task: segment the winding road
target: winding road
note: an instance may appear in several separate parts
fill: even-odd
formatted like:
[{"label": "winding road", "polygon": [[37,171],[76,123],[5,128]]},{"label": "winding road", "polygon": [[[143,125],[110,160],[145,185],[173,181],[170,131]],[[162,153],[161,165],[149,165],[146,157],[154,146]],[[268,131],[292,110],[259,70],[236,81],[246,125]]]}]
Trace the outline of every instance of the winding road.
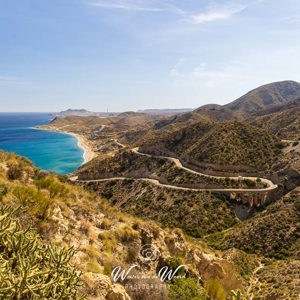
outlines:
[{"label": "winding road", "polygon": [[[103,179],[85,180],[78,180],[78,176],[71,177],[70,180],[73,181],[85,183],[94,182],[103,182],[115,180],[128,180],[133,179],[139,181],[146,181],[155,185],[166,188],[171,189],[187,191],[200,191],[223,192],[266,192],[274,190],[279,187],[270,180],[264,178],[252,177],[227,177],[215,176],[206,174],[199,172],[193,170],[183,166],[180,160],[176,158],[165,156],[158,156],[140,152],[138,147],[130,149],[132,152],[138,155],[169,160],[174,163],[177,167],[190,173],[205,177],[219,179],[224,179],[228,178],[234,180],[238,180],[245,179],[250,180],[256,182],[259,178],[263,184],[267,185],[267,187],[263,188],[250,189],[248,188],[243,189],[239,188],[229,188],[225,189],[221,188],[192,188],[176,186],[177,185],[164,184],[155,179],[147,178],[139,178],[117,177],[107,178]],[[123,148],[127,147],[116,140],[114,141]]]},{"label": "winding road", "polygon": [[[209,178],[222,179],[226,180],[224,179],[228,178],[233,180],[237,180],[244,179],[256,182],[257,178],[259,177],[229,177],[215,176],[206,174],[199,172],[193,170],[183,166],[180,160],[176,158],[164,156],[156,156],[140,152],[138,147],[130,150],[139,155],[155,158],[166,159],[172,161],[176,166],[177,167],[186,171],[190,173],[198,175]],[[276,185],[270,180],[263,178],[259,178],[263,184],[267,185],[267,187],[266,188],[258,189],[206,189],[204,190],[225,191],[230,191],[234,192],[247,191],[247,192],[252,191],[260,191],[258,192],[265,191],[270,191],[275,189],[279,186]]]}]

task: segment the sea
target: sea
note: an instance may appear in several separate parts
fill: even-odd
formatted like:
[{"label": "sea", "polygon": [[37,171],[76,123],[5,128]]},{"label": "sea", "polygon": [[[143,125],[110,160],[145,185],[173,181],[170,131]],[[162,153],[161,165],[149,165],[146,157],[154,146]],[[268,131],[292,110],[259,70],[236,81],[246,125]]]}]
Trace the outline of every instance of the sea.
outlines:
[{"label": "sea", "polygon": [[78,142],[76,138],[67,134],[34,129],[33,127],[39,125],[48,125],[54,117],[48,113],[0,113],[0,149],[9,152],[14,152],[20,155],[28,158],[38,167],[44,170],[52,171],[58,174],[66,175],[72,172],[82,165],[83,161],[83,149],[78,146]]}]

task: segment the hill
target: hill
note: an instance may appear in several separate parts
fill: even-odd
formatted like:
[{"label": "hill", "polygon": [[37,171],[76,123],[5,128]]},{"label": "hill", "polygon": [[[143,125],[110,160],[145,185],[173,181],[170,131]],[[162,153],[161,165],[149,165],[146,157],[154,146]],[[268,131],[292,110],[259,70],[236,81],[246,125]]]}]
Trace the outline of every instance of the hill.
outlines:
[{"label": "hill", "polygon": [[163,136],[159,140],[155,139],[141,144],[141,150],[145,152],[179,157],[184,161],[197,164],[202,163],[206,163],[217,164],[225,166],[239,166],[243,165],[258,169],[265,169],[275,158],[280,152],[280,145],[279,140],[272,135],[263,130],[238,121],[227,121],[219,123],[198,123]]},{"label": "hill", "polygon": [[137,111],[137,112],[153,114],[177,114],[191,111],[194,109],[189,108],[175,109],[170,108],[166,109],[146,109],[142,110],[142,109]]},{"label": "hill", "polygon": [[61,129],[67,131],[81,131],[92,132],[100,128],[104,125],[109,126],[111,130],[122,131],[127,130],[138,125],[146,125],[147,127],[147,122],[154,122],[166,117],[165,115],[151,114],[131,112],[126,112],[110,117],[86,116],[75,116],[71,115],[63,118],[57,117],[48,125],[57,129]]},{"label": "hill", "polygon": [[204,189],[221,188],[254,188],[265,187],[258,182],[250,182],[246,180],[229,180],[204,176],[198,174],[192,173],[180,168],[174,163],[166,159],[150,157],[142,155],[139,155],[129,150],[122,150],[113,155],[114,156],[104,157],[100,156],[92,161],[80,167],[74,174],[74,175],[78,176],[78,180],[90,180],[122,177],[130,179],[135,178],[148,178],[156,180],[163,184],[170,185],[174,185],[180,187]]},{"label": "hill", "polygon": [[200,122],[212,123],[213,122],[220,122],[228,120],[238,120],[239,118],[238,114],[224,108],[199,108],[192,112],[176,115],[166,119],[159,121],[154,125],[154,129],[158,131],[158,132],[163,131],[167,131],[165,130],[171,131],[190,125]]},{"label": "hill", "polygon": [[233,227],[224,233],[221,232],[207,237],[210,242],[210,245],[215,246],[220,249],[228,249],[234,247],[242,250],[248,253],[254,253],[268,257],[280,259],[288,257],[296,259],[300,254],[299,228],[298,228],[300,217],[300,205],[299,198],[295,196],[287,196],[282,199],[272,204],[265,210],[256,214],[257,215],[243,223]]},{"label": "hill", "polygon": [[249,92],[245,95],[230,103],[224,106],[224,107],[229,109],[233,111],[237,111],[241,112],[246,115],[259,113],[260,111],[270,107],[277,104],[282,104],[300,97],[300,83],[293,81],[281,81],[264,85],[253,90]]},{"label": "hill", "polygon": [[181,114],[160,121],[155,124],[154,129],[172,131],[172,130],[199,122],[221,122],[227,120],[243,120],[248,118],[251,116],[259,114],[267,114],[267,109],[272,109],[273,106],[280,105],[284,106],[288,102],[300,97],[300,83],[293,81],[283,81],[281,82],[276,82],[261,86],[251,91],[234,101],[226,105],[210,104],[204,105],[194,110],[194,111]]},{"label": "hill", "polygon": [[[104,118],[97,118],[98,113],[91,115],[87,110],[68,110],[59,114],[63,118],[56,118],[51,125],[58,127],[65,127],[69,130],[78,132],[80,130],[92,132],[101,129],[103,125],[110,125],[104,130],[113,133],[117,133],[121,141],[131,144],[140,143],[152,138],[159,137],[167,132],[171,133],[190,125],[200,122],[212,123],[233,120],[246,121],[254,125],[260,126],[264,123],[264,119],[256,122],[252,120],[257,116],[262,116],[285,110],[299,107],[300,89],[300,84],[294,81],[281,81],[261,86],[249,92],[245,95],[226,105],[222,105],[212,104],[204,105],[193,111],[177,110],[149,110],[134,112],[125,112],[117,115],[107,116]],[[78,114],[77,118],[71,114]],[[266,126],[267,131],[269,126]],[[274,131],[269,132],[274,133]]]},{"label": "hill", "polygon": [[97,116],[75,116],[71,115],[63,118],[57,116],[54,120],[53,118],[52,122],[48,125],[54,128],[60,129],[68,131],[68,130],[73,131],[78,131],[82,130],[85,131],[92,131],[96,129],[96,128],[100,128],[103,125],[107,125],[112,123],[109,118],[100,118]]},{"label": "hill", "polygon": [[277,105],[271,108],[260,113],[261,116],[247,120],[250,124],[260,128],[264,128],[264,129],[282,139],[289,140],[300,141],[300,99],[296,99],[288,102],[284,104]]},{"label": "hill", "polygon": [[274,113],[276,113],[291,109],[295,108],[296,109],[300,107],[300,98],[295,98],[297,99],[290,100],[286,102],[277,104],[263,110],[257,113],[256,116],[262,116]]},{"label": "hill", "polygon": [[114,115],[114,113],[108,113],[110,114],[103,112],[92,112],[85,109],[67,109],[67,110],[55,113],[53,114],[57,117],[63,118],[69,116],[91,116],[106,117],[112,115]]},{"label": "hill", "polygon": [[174,115],[162,118],[152,124],[147,124],[150,125],[146,130],[142,127],[127,131],[120,135],[119,138],[122,142],[127,143],[132,145],[145,143],[149,140],[159,139],[164,136],[168,133],[170,134],[175,132],[188,126],[198,123],[208,123],[220,122],[228,120],[239,120],[239,113],[233,113],[227,109],[198,109],[191,112]]}]

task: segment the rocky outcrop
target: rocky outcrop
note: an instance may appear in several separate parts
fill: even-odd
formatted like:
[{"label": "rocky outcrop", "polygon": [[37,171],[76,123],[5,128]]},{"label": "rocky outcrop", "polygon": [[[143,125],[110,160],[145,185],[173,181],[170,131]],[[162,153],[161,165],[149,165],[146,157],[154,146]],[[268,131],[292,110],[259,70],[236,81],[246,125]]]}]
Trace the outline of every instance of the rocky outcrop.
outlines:
[{"label": "rocky outcrop", "polygon": [[107,300],[129,300],[131,299],[127,294],[125,291],[124,287],[119,284],[116,284],[112,286],[108,292],[107,296]]},{"label": "rocky outcrop", "polygon": [[82,288],[82,292],[89,295],[89,300],[129,300],[131,299],[126,292],[123,286],[119,284],[113,284],[108,276],[89,272],[83,274],[82,278],[85,284],[85,288]]},{"label": "rocky outcrop", "polygon": [[250,207],[259,207],[264,206],[270,202],[272,198],[270,196],[270,192],[260,192],[236,193],[230,192],[232,193],[227,193],[232,201],[233,200],[234,200]]},{"label": "rocky outcrop", "polygon": [[[233,264],[217,256],[212,250],[206,249],[205,250],[198,246],[190,244],[186,239],[182,231],[178,229],[170,230],[167,229],[163,230],[153,224],[151,225],[143,222],[135,224],[127,220],[126,225],[122,221],[116,221],[113,226],[102,226],[103,220],[108,217],[99,209],[92,209],[93,205],[87,210],[83,210],[76,207],[68,209],[62,205],[55,204],[52,209],[52,213],[48,220],[52,223],[51,230],[47,232],[48,236],[57,241],[63,241],[77,248],[78,252],[74,256],[73,263],[79,267],[87,263],[87,260],[95,265],[94,268],[98,268],[99,272],[95,273],[91,271],[84,271],[82,278],[84,282],[84,286],[81,290],[92,300],[100,299],[115,300],[127,300],[131,299],[126,291],[122,281],[120,283],[113,283],[110,277],[102,274],[103,270],[103,260],[106,254],[102,254],[103,244],[107,243],[99,238],[99,236],[119,236],[123,228],[127,228],[125,232],[127,236],[120,239],[114,247],[114,257],[115,261],[111,267],[120,266],[125,269],[129,268],[133,264],[137,264],[136,273],[142,275],[147,274],[152,276],[158,273],[160,267],[165,266],[168,260],[175,257],[180,257],[186,273],[194,278],[198,278],[198,281],[203,284],[208,282],[212,279],[217,279],[227,292],[241,287],[241,281],[237,275]],[[132,244],[136,245],[134,252],[135,258],[129,262],[124,261],[124,254],[129,253],[132,248]],[[131,230],[134,230],[135,233],[130,244],[127,244]],[[140,250],[145,246],[147,246],[145,257]],[[137,280],[137,284],[143,283]]]}]

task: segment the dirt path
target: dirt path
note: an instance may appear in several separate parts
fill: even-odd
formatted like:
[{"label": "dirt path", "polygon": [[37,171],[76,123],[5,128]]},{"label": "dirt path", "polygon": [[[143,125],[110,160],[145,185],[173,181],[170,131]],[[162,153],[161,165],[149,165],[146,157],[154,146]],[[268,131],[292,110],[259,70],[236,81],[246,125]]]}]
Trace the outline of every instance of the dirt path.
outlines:
[{"label": "dirt path", "polygon": [[158,186],[171,189],[189,191],[202,191],[223,192],[259,192],[263,191],[259,189],[212,189],[214,188],[209,189],[193,188],[182,187],[174,185],[170,185],[161,183],[158,180],[149,178],[139,178],[119,177],[115,177],[102,179],[86,180],[78,180],[77,176],[69,178],[71,181],[75,181],[84,183],[97,182],[103,182],[115,180],[131,180],[146,181]]},{"label": "dirt path", "polygon": [[[165,156],[156,156],[140,152],[139,153],[139,148],[130,149],[135,153],[139,155],[150,157],[165,159],[167,159],[173,162],[177,167],[182,169],[190,173],[210,178],[220,179],[224,179],[228,178],[234,180],[238,180],[245,179],[250,180],[256,182],[258,178],[258,177],[228,177],[216,176],[210,175],[195,171],[186,167],[184,167],[179,159]],[[267,185],[267,188],[255,189],[221,189],[223,192],[224,190],[229,191],[255,191],[253,192],[270,191],[275,189],[279,186],[276,185],[271,181],[267,179],[263,178],[259,178],[261,182]]]},{"label": "dirt path", "polygon": [[[255,268],[250,279],[250,283],[248,288],[247,290],[247,294],[246,294],[248,299],[251,300],[253,299],[253,296],[255,296],[252,290],[255,285],[259,282],[259,278],[256,275],[259,270],[265,267],[264,266],[260,261],[258,267]],[[255,294],[259,293],[259,291]]]}]

